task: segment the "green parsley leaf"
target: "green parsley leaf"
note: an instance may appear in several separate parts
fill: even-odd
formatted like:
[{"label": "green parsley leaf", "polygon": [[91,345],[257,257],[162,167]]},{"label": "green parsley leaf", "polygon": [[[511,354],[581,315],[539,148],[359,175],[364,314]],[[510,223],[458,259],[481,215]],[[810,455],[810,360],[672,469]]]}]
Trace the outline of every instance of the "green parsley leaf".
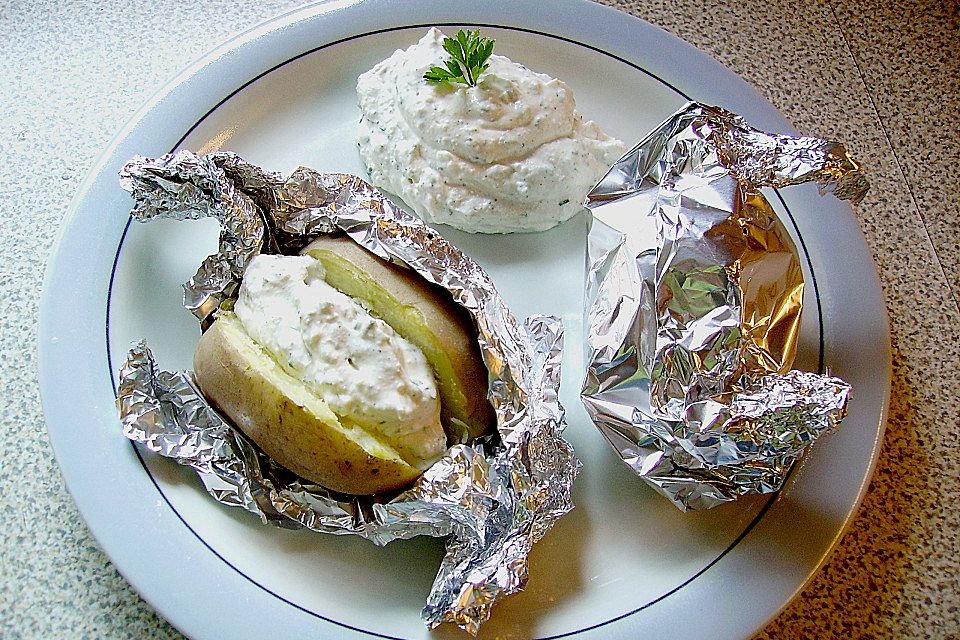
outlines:
[{"label": "green parsley leaf", "polygon": [[485,71],[488,67],[487,61],[492,53],[495,40],[481,37],[478,30],[470,31],[459,30],[455,38],[445,37],[441,46],[452,57],[444,61],[446,68],[439,66],[432,66],[423,76],[426,81],[434,84],[459,82],[471,86],[476,86],[479,75]]}]

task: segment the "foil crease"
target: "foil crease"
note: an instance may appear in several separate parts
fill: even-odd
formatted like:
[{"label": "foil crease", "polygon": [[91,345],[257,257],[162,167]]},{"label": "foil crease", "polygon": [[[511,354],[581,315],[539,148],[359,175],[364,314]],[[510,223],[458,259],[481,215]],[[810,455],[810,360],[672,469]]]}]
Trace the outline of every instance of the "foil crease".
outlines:
[{"label": "foil crease", "polygon": [[750,493],[769,493],[780,489],[790,468],[819,436],[836,428],[845,414],[850,388],[844,381],[822,374],[793,371],[803,298],[803,278],[797,252],[787,232],[760,189],[815,181],[822,192],[857,201],[869,187],[859,166],[838,142],[770,134],[749,127],[739,116],[715,107],[690,102],[651,132],[610,169],[584,201],[593,214],[588,240],[585,322],[590,360],[580,398],[598,428],[631,470],[682,510],[707,509]]},{"label": "foil crease", "polygon": [[134,218],[141,222],[164,217],[185,220],[211,216],[222,224],[219,252],[207,258],[184,288],[184,306],[208,326],[219,306],[235,294],[247,262],[260,252],[295,253],[317,235],[344,232],[373,253],[413,269],[422,277],[447,289],[472,314],[491,382],[489,396],[497,415],[497,433],[472,443],[453,446],[406,491],[392,498],[340,495],[301,479],[274,463],[212,409],[197,388],[190,372],[161,371],[148,347],[142,342],[132,348],[121,371],[117,402],[125,436],[153,451],[195,469],[210,494],[221,503],[246,509],[270,524],[340,535],[359,535],[379,545],[420,535],[449,537],[447,551],[421,617],[430,628],[450,621],[475,635],[498,599],[523,588],[527,578],[527,553],[555,521],[572,508],[571,485],[580,465],[569,443],[561,436],[566,423],[559,397],[562,325],[553,317],[535,316],[519,324],[481,268],[418,219],[401,210],[359,177],[299,168],[285,180],[227,152],[199,156],[186,150],[154,159],[135,157],[121,170],[121,184],[135,197]]}]

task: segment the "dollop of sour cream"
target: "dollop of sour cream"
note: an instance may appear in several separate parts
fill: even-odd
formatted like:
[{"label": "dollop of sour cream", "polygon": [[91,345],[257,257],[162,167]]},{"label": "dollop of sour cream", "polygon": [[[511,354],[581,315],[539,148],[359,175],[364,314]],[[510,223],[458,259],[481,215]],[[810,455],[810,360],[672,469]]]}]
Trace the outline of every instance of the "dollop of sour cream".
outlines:
[{"label": "dollop of sour cream", "polygon": [[433,371],[422,352],[383,321],[370,315],[357,301],[326,284],[322,263],[308,256],[258,255],[251,261],[245,271],[234,311],[249,336],[262,347],[292,376],[302,381],[317,395],[326,401],[336,415],[348,418],[366,430],[386,439],[407,462],[424,469],[442,456],[446,449],[446,436],[440,422],[440,403]]},{"label": "dollop of sour cream", "polygon": [[399,196],[427,222],[447,224],[469,232],[498,233],[539,231],[548,229],[580,212],[585,195],[624,152],[625,144],[605,134],[600,127],[577,112],[573,92],[564,82],[536,72],[496,54],[489,57],[489,66],[473,88],[462,84],[431,84],[422,79],[425,72],[450,56],[442,49],[443,34],[433,27],[416,45],[398,51],[358,78],[357,93],[362,114],[358,139],[360,152],[373,184]]}]

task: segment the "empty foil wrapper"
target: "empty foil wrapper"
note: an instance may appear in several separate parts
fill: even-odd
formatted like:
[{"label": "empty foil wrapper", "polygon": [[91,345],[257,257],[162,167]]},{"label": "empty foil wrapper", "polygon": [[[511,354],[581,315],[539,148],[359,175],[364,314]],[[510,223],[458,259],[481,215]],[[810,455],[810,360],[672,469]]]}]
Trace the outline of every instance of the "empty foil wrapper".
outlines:
[{"label": "empty foil wrapper", "polygon": [[610,170],[585,199],[594,216],[588,238],[585,323],[590,359],[581,397],[595,424],[629,468],[682,510],[710,508],[747,494],[777,492],[792,465],[819,436],[837,427],[844,415],[851,388],[841,380],[826,375],[790,370],[795,356],[803,296],[803,278],[795,246],[760,189],[817,181],[821,189],[855,201],[863,197],[868,185],[858,165],[839,144],[814,138],[767,134],[747,126],[739,116],[717,108],[690,102],[649,134]]},{"label": "empty foil wrapper", "polygon": [[449,537],[446,554],[421,617],[431,627],[450,621],[475,635],[497,599],[521,589],[527,578],[527,553],[559,517],[571,510],[571,487],[580,464],[561,434],[566,424],[558,397],[562,332],[558,319],[534,316],[518,324],[482,269],[422,222],[397,207],[364,181],[345,174],[323,174],[301,167],[288,178],[266,172],[228,152],[199,156],[184,150],[156,159],[134,158],[121,171],[121,185],[134,195],[134,219],[215,217],[221,222],[220,251],[206,259],[184,289],[184,305],[206,326],[219,306],[235,294],[247,262],[258,253],[295,253],[316,235],[342,232],[376,255],[410,267],[427,280],[446,288],[472,316],[478,328],[479,343],[491,380],[489,398],[497,413],[498,433],[469,444],[456,444],[408,490],[390,500],[335,494],[297,477],[267,458],[241,433],[228,426],[200,394],[190,372],[162,372],[146,344],[133,346],[120,373],[117,403],[126,437],[194,469],[210,494],[223,504],[241,507],[280,527],[305,527],[323,533],[361,536],[379,544],[420,535]]}]

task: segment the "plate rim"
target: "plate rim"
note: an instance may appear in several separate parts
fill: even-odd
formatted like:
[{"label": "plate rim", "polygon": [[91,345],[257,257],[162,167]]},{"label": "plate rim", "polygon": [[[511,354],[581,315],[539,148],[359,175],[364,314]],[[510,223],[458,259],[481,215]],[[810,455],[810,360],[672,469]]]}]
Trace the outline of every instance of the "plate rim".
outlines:
[{"label": "plate rim", "polygon": [[[54,281],[56,268],[63,259],[64,243],[97,182],[101,179],[111,160],[125,141],[142,126],[149,115],[162,107],[165,100],[182,87],[186,81],[225,63],[226,57],[269,35],[293,24],[332,15],[341,10],[356,10],[389,4],[380,0],[321,1],[283,13],[229,39],[215,48],[175,76],[140,108],[97,160],[74,199],[58,235],[45,273],[43,294],[40,307],[39,354],[40,386],[50,439],[67,485],[79,508],[81,504],[65,465],[65,449],[52,420],[51,398],[55,395],[51,373],[51,316],[55,303],[51,298],[54,287],[48,285]],[[875,466],[886,420],[891,368],[888,325],[881,297],[886,343],[879,348],[886,361],[886,372],[882,392],[883,402],[878,414],[879,426],[871,448],[870,460],[854,501],[843,519],[842,526],[816,564],[788,598],[760,624],[759,629],[782,611],[829,557],[842,535],[850,525],[862,500]],[[702,52],[657,27],[614,9],[583,0],[562,0],[557,4],[584,12],[594,12],[630,22],[637,28],[653,29],[682,49],[692,49],[742,85],[736,89],[746,89],[750,99],[760,102],[781,120],[779,130],[794,131],[763,97],[736,75]],[[193,628],[168,608],[154,601],[114,558],[90,521],[89,509],[80,511],[95,538],[100,542],[123,575],[157,611],[181,630]],[[445,20],[439,15],[431,22],[470,22],[461,17]],[[239,89],[228,94],[207,112],[210,113],[236,93]],[[879,292],[879,281],[871,258],[869,265]],[[492,2],[491,6],[507,5],[512,3]],[[866,246],[858,226],[859,240]],[[530,8],[535,3],[525,3]],[[401,7],[397,13],[405,13]],[[419,6],[425,2],[414,2]]]}]

